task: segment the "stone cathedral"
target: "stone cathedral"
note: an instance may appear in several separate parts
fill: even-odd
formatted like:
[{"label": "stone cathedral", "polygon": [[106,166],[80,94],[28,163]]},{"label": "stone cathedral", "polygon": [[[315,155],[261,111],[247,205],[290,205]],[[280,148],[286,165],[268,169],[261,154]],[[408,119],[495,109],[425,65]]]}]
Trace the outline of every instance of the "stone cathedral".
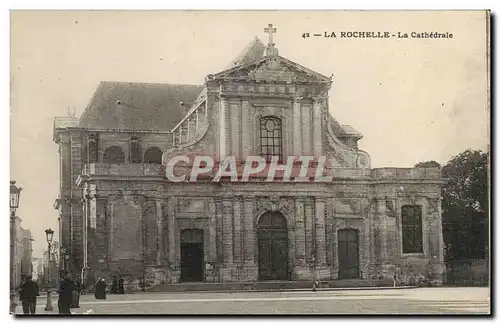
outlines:
[{"label": "stone cathedral", "polygon": [[[208,75],[203,85],[181,85],[101,81],[81,117],[56,117],[54,124],[53,139],[59,147],[60,171],[60,193],[54,205],[59,212],[61,267],[90,284],[97,278],[121,275],[130,287],[141,283],[148,287],[188,282],[229,282],[339,280],[371,281],[392,279],[395,272],[404,284],[422,276],[438,284],[443,280],[443,247],[440,188],[443,183],[439,169],[399,168],[371,168],[369,155],[357,147],[362,135],[351,126],[340,124],[330,113],[328,97],[332,79],[280,56],[272,38],[275,28],[268,26],[269,40],[267,46],[256,37],[224,71]],[[267,182],[257,178],[245,183],[224,181],[170,182],[165,175],[164,160],[180,155],[208,155],[219,161],[230,155],[242,160],[251,155],[284,159],[289,156],[325,156],[327,168],[334,178],[328,183]]]}]

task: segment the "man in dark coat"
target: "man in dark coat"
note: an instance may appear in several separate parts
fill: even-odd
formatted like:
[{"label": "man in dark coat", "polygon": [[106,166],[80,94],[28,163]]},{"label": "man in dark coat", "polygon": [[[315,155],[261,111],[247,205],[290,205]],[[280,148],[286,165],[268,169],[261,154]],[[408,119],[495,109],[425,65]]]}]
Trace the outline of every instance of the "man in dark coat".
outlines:
[{"label": "man in dark coat", "polygon": [[120,276],[118,283],[118,292],[119,294],[123,294],[125,293],[124,286],[124,279]]},{"label": "man in dark coat", "polygon": [[60,274],[61,278],[59,293],[58,304],[59,314],[71,314],[70,308],[71,308],[73,297],[73,281],[69,278],[67,270],[61,270]]},{"label": "man in dark coat", "polygon": [[118,294],[118,280],[116,276],[113,276],[112,286],[111,289],[111,293],[114,294]]},{"label": "man in dark coat", "polygon": [[31,276],[25,274],[24,279],[20,287],[20,299],[22,303],[23,313],[26,314],[35,314],[36,310],[36,306],[37,296],[39,296],[39,289],[37,283],[33,281]]}]

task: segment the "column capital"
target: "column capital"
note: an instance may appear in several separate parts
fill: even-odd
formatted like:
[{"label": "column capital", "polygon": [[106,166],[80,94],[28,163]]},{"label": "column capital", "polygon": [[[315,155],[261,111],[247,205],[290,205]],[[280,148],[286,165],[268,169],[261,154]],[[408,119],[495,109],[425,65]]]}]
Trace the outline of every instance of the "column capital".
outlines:
[{"label": "column capital", "polygon": [[315,202],[316,203],[326,203],[326,198],[322,197],[316,197],[314,198]]},{"label": "column capital", "polygon": [[313,104],[323,104],[328,98],[322,95],[320,96],[314,96],[312,97],[313,101]]}]

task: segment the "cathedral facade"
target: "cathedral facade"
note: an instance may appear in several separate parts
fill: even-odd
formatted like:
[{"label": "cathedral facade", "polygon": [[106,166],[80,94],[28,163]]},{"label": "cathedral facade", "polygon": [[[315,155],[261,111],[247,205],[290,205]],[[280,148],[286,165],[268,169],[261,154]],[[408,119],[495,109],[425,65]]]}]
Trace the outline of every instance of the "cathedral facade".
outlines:
[{"label": "cathedral facade", "polygon": [[[328,94],[333,80],[280,56],[271,38],[267,47],[256,37],[226,70],[207,76],[202,86],[115,82],[101,82],[81,117],[56,117],[54,124],[54,140],[59,146],[60,170],[60,194],[55,203],[60,215],[61,265],[90,283],[98,277],[123,276],[129,286],[140,282],[149,287],[161,284],[198,281],[203,282],[236,282],[356,279],[370,281],[397,277],[401,283],[411,283],[419,277],[441,284],[443,273],[443,248],[440,189],[443,182],[439,169],[401,168],[371,168],[369,155],[357,147],[362,135],[351,126],[340,124],[329,112]],[[275,159],[282,163],[289,157],[310,156],[324,159],[326,172],[332,176],[330,182],[267,180],[261,177],[254,177],[245,182],[222,179],[172,182],[166,176],[164,164],[177,156],[211,156],[216,163],[230,156],[242,165],[248,156],[261,156],[267,161]]]}]

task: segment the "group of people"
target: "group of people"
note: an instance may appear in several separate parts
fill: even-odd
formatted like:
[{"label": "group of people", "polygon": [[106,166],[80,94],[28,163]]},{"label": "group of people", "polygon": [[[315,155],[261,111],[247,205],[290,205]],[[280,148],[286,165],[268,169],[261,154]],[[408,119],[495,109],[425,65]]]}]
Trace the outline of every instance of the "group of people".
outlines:
[{"label": "group of people", "polygon": [[[77,305],[74,305],[75,298],[75,294],[80,294],[80,286],[78,282],[75,282],[71,279],[67,270],[60,270],[60,283],[58,291],[58,308],[59,314],[71,314],[71,308],[78,307]],[[37,298],[39,295],[39,288],[37,283],[29,275],[25,275],[19,290],[20,299],[22,303],[23,313],[26,314],[35,314]],[[110,293],[115,294],[125,294],[124,283],[124,278],[115,276],[114,275]],[[95,299],[106,299],[106,280],[103,278],[99,278],[96,283],[95,288]]]},{"label": "group of people", "polygon": [[[30,275],[23,275],[23,280],[19,288],[19,297],[22,304],[23,314],[27,315],[36,313],[37,296],[40,296],[39,291],[39,287],[36,281],[34,281]],[[57,291],[59,295],[58,300],[58,306],[59,314],[71,314],[70,310],[73,305],[73,295],[74,291],[78,291],[78,285],[71,280],[66,270],[62,270],[60,273],[61,280],[59,289]]]}]

